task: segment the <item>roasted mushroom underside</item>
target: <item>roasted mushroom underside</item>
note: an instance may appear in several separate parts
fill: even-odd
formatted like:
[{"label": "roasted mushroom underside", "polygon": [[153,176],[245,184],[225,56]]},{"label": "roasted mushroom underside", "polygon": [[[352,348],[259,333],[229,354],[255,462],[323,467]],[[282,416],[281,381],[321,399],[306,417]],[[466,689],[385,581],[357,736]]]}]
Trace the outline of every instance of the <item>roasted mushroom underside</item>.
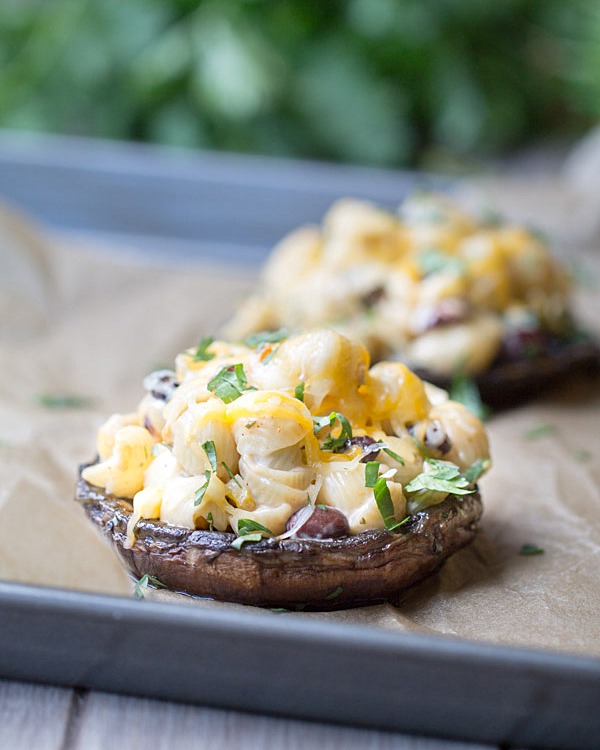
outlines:
[{"label": "roasted mushroom underside", "polygon": [[156,577],[169,589],[197,596],[261,606],[324,609],[342,608],[392,599],[401,591],[435,572],[449,556],[473,540],[483,511],[479,491],[461,498],[451,496],[441,503],[414,514],[398,533],[371,530],[337,539],[269,539],[245,545],[239,550],[232,547],[234,533],[187,529],[154,520],[140,520],[136,526],[136,542],[130,549],[125,546],[127,525],[133,509],[129,500],[113,496],[89,484],[79,476],[76,497],[91,520],[100,527],[113,543],[135,577],[147,574]]}]

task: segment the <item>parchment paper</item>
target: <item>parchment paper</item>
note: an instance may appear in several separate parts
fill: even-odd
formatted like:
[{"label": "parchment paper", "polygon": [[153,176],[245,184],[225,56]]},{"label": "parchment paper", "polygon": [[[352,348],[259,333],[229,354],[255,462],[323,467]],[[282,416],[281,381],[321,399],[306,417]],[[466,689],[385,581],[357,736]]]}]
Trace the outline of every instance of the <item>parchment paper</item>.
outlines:
[{"label": "parchment paper", "polygon": [[[204,264],[147,267],[142,257],[120,249],[75,246],[35,230],[28,220],[7,209],[0,209],[0,579],[130,595],[133,583],[73,499],[77,465],[94,456],[96,427],[112,412],[131,410],[142,397],[141,380],[153,367],[171,365],[176,353],[218,329],[256,279],[247,269]],[[281,617],[316,617],[383,628],[436,633],[498,643],[548,648],[600,656],[600,383],[574,377],[558,389],[524,407],[492,417],[489,423],[494,469],[481,483],[485,506],[483,527],[475,543],[451,559],[439,574],[406,593],[399,607],[387,605],[323,614],[272,614]],[[600,278],[598,255],[581,246],[595,243],[574,219],[572,192],[544,185],[521,183],[510,185],[495,181],[468,192],[466,201],[492,204],[557,232],[566,255],[586,267],[586,285],[577,290],[577,310],[588,327],[600,334],[600,300],[591,280]],[[198,600],[162,592],[148,592],[146,596],[191,606],[247,609],[239,605]],[[39,401],[61,395],[90,399],[78,408],[50,408]],[[518,554],[523,544],[536,544],[544,553],[530,557]],[[542,427],[535,439],[526,436],[529,430]]]}]

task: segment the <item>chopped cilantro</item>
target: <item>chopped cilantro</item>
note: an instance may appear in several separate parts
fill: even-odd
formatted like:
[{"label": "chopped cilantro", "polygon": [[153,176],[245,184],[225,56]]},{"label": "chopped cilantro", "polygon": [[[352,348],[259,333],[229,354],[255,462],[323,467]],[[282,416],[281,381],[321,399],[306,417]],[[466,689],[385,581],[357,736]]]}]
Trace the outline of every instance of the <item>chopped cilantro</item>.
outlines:
[{"label": "chopped cilantro", "polygon": [[208,361],[212,360],[215,356],[215,354],[207,351],[210,346],[214,341],[213,337],[208,336],[204,336],[201,340],[193,356],[193,361],[197,362],[202,361]]},{"label": "chopped cilantro", "polygon": [[305,384],[301,383],[296,386],[294,390],[294,397],[302,402],[304,402],[304,398]]},{"label": "chopped cilantro", "polygon": [[248,386],[246,375],[242,363],[237,364],[223,367],[209,382],[207,386],[210,391],[214,392],[217,397],[221,399],[224,403],[229,403],[241,396],[244,391],[255,389]]},{"label": "chopped cilantro", "polygon": [[317,503],[316,506],[319,509],[324,511],[328,511],[329,510],[329,506],[326,505],[321,503]]},{"label": "chopped cilantro", "polygon": [[242,518],[238,522],[238,535],[245,535],[252,532],[263,532],[272,536],[273,532],[271,530],[259,523],[251,519]]},{"label": "chopped cilantro", "polygon": [[331,412],[327,417],[312,417],[314,425],[314,434],[316,435],[327,426],[332,427],[337,420],[340,424],[341,428],[339,435],[335,437],[330,433],[321,447],[325,450],[330,450],[337,453],[345,450],[347,443],[352,437],[352,428],[348,419],[342,414],[335,412]]},{"label": "chopped cilantro", "polygon": [[582,449],[574,449],[573,452],[573,457],[582,462],[588,462],[592,457],[592,453],[586,450]]},{"label": "chopped cilantro", "polygon": [[150,584],[155,588],[164,589],[168,587],[155,577],[145,573],[134,585],[134,594],[136,598],[140,599],[144,598],[145,592]]},{"label": "chopped cilantro", "polygon": [[213,440],[209,440],[204,442],[202,446],[207,456],[211,466],[213,472],[217,472],[218,464],[215,445]]},{"label": "chopped cilantro", "polygon": [[226,463],[225,461],[222,461],[221,464],[224,468],[232,480],[233,480],[241,489],[242,485],[239,481],[234,473],[231,469]]},{"label": "chopped cilantro", "polygon": [[233,542],[232,540],[231,546],[236,549],[241,549],[242,545],[249,542],[257,542],[261,541],[263,537],[261,533],[250,533],[244,535],[238,536]]},{"label": "chopped cilantro", "polygon": [[555,434],[557,430],[555,426],[551,424],[541,424],[528,430],[524,434],[524,438],[527,440],[534,440],[542,438],[551,435]]},{"label": "chopped cilantro", "polygon": [[374,488],[379,477],[379,472],[380,462],[376,461],[368,461],[365,466],[365,487],[370,488]]},{"label": "chopped cilantro", "polygon": [[478,459],[467,469],[463,473],[464,476],[471,484],[477,481],[491,466],[491,461],[489,457],[484,459]]},{"label": "chopped cilantro", "polygon": [[482,401],[478,387],[474,380],[466,375],[462,372],[456,372],[453,376],[450,388],[449,395],[451,400],[456,401],[462,404],[480,419],[484,420],[489,416],[490,410]]},{"label": "chopped cilantro", "polygon": [[49,409],[79,409],[90,408],[93,404],[93,400],[87,397],[64,393],[44,393],[36,395],[35,400],[37,404]]},{"label": "chopped cilantro", "polygon": [[316,436],[319,432],[327,426],[332,426],[335,420],[335,413],[332,412],[329,416],[318,417],[312,416],[313,424],[313,431]]},{"label": "chopped cilantro", "polygon": [[211,512],[210,511],[207,515],[206,519],[209,525],[209,530],[211,533],[214,529],[214,524],[213,517]]},{"label": "chopped cilantro", "polygon": [[418,263],[422,272],[425,276],[446,271],[461,275],[465,272],[465,264],[461,259],[448,255],[436,248],[429,248],[420,252],[418,259]]},{"label": "chopped cilantro", "polygon": [[267,343],[277,343],[285,339],[289,335],[287,330],[283,328],[273,331],[264,331],[253,334],[247,337],[244,342],[249,348],[257,348],[259,345]]},{"label": "chopped cilantro", "polygon": [[470,494],[476,491],[471,486],[491,464],[489,459],[477,460],[462,474],[460,468],[451,462],[442,461],[429,457],[424,460],[430,470],[424,471],[415,477],[404,487],[404,491],[409,495],[410,503],[413,509],[419,509],[427,506],[438,492],[460,496]]},{"label": "chopped cilantro", "polygon": [[544,553],[544,549],[541,548],[536,545],[532,544],[525,544],[520,548],[519,554],[525,556],[530,556],[539,555]]},{"label": "chopped cilantro", "polygon": [[325,595],[325,600],[333,600],[337,598],[342,594],[343,590],[342,586],[338,586],[335,590],[326,596]]},{"label": "chopped cilantro", "polygon": [[387,484],[387,480],[383,477],[379,477],[374,484],[374,495],[377,506],[382,517],[383,518],[386,529],[389,529],[397,523],[394,512],[394,508],[389,489]]},{"label": "chopped cilantro", "polygon": [[[390,448],[386,446],[381,449],[386,453],[386,454],[399,463],[403,466],[405,465],[405,461],[404,460],[401,456],[390,449]],[[384,442],[382,441],[377,441],[380,442]]]},{"label": "chopped cilantro", "polygon": [[197,490],[194,496],[194,506],[200,505],[208,488],[212,474],[211,470],[206,470],[204,474],[205,474],[205,481],[203,485]]}]

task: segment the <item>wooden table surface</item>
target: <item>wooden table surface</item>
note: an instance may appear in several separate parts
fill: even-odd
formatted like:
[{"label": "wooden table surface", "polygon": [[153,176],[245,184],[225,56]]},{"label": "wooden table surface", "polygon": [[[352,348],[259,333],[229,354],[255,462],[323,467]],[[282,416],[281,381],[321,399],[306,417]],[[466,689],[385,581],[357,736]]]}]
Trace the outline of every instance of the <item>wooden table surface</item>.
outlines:
[{"label": "wooden table surface", "polygon": [[493,750],[496,746],[465,743],[300,721],[133,697],[0,680],[0,749],[9,750],[113,750],[144,748],[150,750],[231,750],[243,748],[253,750],[302,750],[316,748],[327,750]]}]

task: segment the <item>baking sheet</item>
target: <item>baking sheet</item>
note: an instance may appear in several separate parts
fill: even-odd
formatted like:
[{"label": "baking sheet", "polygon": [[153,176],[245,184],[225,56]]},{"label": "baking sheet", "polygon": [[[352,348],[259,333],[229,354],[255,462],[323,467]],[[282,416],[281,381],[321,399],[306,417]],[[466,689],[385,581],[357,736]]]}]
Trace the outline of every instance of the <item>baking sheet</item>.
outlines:
[{"label": "baking sheet", "polygon": [[[143,256],[124,249],[75,245],[37,231],[28,219],[4,208],[0,214],[2,253],[0,419],[0,576],[7,580],[131,596],[131,583],[113,554],[87,523],[72,499],[76,467],[94,454],[96,428],[112,411],[131,411],[142,395],[141,380],[150,369],[170,364],[177,352],[220,328],[240,299],[251,290],[258,269],[206,260],[190,265],[145,262]],[[492,417],[489,423],[494,470],[481,481],[486,510],[481,534],[473,545],[450,560],[439,575],[406,593],[400,607],[385,605],[336,613],[302,615],[306,618],[365,625],[397,631],[441,634],[501,644],[535,647],[600,656],[600,542],[598,434],[600,423],[600,390],[598,382],[577,377],[526,407]],[[593,286],[578,289],[578,311],[588,326],[598,331],[600,304]],[[570,257],[587,268],[587,279],[600,275],[597,254],[570,247]],[[524,544],[537,545],[544,553],[530,557],[518,554]],[[194,600],[194,606],[208,609],[233,608],[237,606]],[[174,599],[171,594],[148,592],[147,597]]]}]

